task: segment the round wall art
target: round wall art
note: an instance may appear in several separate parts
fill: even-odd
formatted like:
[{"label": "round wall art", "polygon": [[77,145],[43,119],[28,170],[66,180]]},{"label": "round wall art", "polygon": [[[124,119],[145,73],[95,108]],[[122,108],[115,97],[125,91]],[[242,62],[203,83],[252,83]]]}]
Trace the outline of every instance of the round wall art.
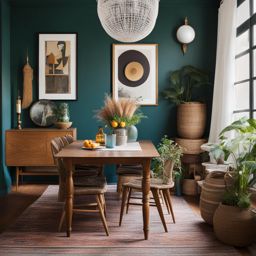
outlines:
[{"label": "round wall art", "polygon": [[137,101],[139,105],[158,105],[158,52],[157,54],[158,44],[113,44],[113,95],[114,99],[123,98],[129,98],[133,99]]},{"label": "round wall art", "polygon": [[30,117],[33,122],[37,125],[43,127],[47,127],[53,125],[56,120],[54,113],[54,110],[56,107],[55,103],[51,101],[47,100],[41,100],[39,101],[34,103],[31,108],[30,111]]},{"label": "round wall art", "polygon": [[142,52],[134,50],[128,50],[121,54],[118,59],[118,78],[120,82],[127,86],[132,87],[136,87],[142,85],[147,79],[149,75],[150,71],[150,67],[149,62],[147,58]]}]

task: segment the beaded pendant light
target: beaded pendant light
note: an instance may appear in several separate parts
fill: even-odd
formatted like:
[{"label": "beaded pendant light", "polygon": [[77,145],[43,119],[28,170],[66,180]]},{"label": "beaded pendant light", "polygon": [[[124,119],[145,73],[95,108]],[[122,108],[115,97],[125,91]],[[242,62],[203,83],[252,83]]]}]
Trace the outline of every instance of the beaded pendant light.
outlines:
[{"label": "beaded pendant light", "polygon": [[155,25],[158,14],[159,6],[159,0],[97,0],[97,9],[99,18],[102,25],[107,34],[118,41],[125,42],[136,42],[143,39],[151,33]]}]

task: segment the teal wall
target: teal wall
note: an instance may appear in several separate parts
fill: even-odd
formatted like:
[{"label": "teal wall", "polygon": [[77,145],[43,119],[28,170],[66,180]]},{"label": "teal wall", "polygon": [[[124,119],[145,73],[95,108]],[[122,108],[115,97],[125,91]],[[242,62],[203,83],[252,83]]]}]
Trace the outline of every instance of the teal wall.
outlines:
[{"label": "teal wall", "polygon": [[[25,62],[25,56],[28,48],[31,64],[34,69],[34,100],[37,100],[37,90],[38,32],[78,32],[78,101],[69,102],[73,126],[78,128],[78,139],[94,138],[98,125],[94,117],[94,111],[102,106],[105,93],[111,93],[111,44],[116,43],[104,31],[97,16],[96,0],[63,0],[45,0],[40,2],[28,0],[22,1],[13,0],[11,4],[11,49],[12,95],[13,105],[18,92],[22,87],[22,68]],[[161,0],[158,19],[154,30],[147,38],[139,43],[159,43],[159,92],[168,87],[170,71],[177,69],[184,65],[190,64],[208,70],[213,78],[215,66],[216,38],[217,26],[217,5],[215,0]],[[139,139],[151,139],[156,144],[165,133],[174,138],[176,134],[176,107],[163,99],[159,93],[159,107],[142,107],[143,112],[149,117],[138,126],[139,132]],[[176,41],[175,34],[178,26],[182,24],[186,15],[196,32],[196,39],[189,47],[187,55],[183,56],[179,45]],[[34,127],[29,118],[29,111],[23,111],[23,127]],[[212,88],[202,93],[208,104],[208,111],[210,115]],[[108,181],[115,181],[114,173],[108,169]],[[16,116],[13,109],[12,118],[12,126],[16,124]],[[207,128],[206,137],[208,132]]]},{"label": "teal wall", "polygon": [[11,100],[10,67],[10,10],[9,5],[6,0],[1,0],[0,5],[0,34],[1,38],[0,47],[0,92],[1,90],[0,99],[0,127],[1,131],[0,138],[1,143],[0,152],[0,195],[7,194],[10,190],[11,180],[9,172],[5,165],[5,153],[5,130],[11,128]]}]

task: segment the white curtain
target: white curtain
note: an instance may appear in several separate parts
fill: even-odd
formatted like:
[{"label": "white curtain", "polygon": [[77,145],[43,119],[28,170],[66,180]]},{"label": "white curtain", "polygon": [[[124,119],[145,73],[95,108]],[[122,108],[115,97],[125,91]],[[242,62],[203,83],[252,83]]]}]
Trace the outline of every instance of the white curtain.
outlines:
[{"label": "white curtain", "polygon": [[236,28],[236,22],[237,0],[224,0],[219,9],[218,24],[217,49],[215,75],[214,87],[213,102],[211,123],[209,139],[209,143],[214,143],[218,142],[218,136],[221,130],[232,122],[232,115],[234,108],[235,96],[234,92],[235,72],[235,50]]}]

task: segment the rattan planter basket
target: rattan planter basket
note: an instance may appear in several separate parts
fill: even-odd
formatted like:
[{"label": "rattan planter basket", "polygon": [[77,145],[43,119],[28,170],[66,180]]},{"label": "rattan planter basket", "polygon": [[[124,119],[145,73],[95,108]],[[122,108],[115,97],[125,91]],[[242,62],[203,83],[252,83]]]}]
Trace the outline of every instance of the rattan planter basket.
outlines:
[{"label": "rattan planter basket", "polygon": [[254,213],[249,209],[242,209],[238,207],[231,206],[220,204],[216,210],[214,215],[213,222],[214,231],[217,238],[221,241],[227,244],[234,246],[242,247],[247,246],[254,242],[256,239],[256,217]]},{"label": "rattan planter basket", "polygon": [[204,133],[206,124],[206,105],[202,103],[198,102],[190,102],[178,105],[177,112],[177,129],[178,133],[181,138],[192,139],[198,139],[202,137]]},{"label": "rattan planter basket", "polygon": [[224,178],[225,174],[224,172],[218,171],[213,171],[207,175],[204,182],[203,182],[201,195],[200,196],[200,212],[202,217],[205,221],[207,223],[211,225],[213,224],[213,218],[215,211],[219,205],[223,198],[224,193],[226,189],[226,183]]}]

